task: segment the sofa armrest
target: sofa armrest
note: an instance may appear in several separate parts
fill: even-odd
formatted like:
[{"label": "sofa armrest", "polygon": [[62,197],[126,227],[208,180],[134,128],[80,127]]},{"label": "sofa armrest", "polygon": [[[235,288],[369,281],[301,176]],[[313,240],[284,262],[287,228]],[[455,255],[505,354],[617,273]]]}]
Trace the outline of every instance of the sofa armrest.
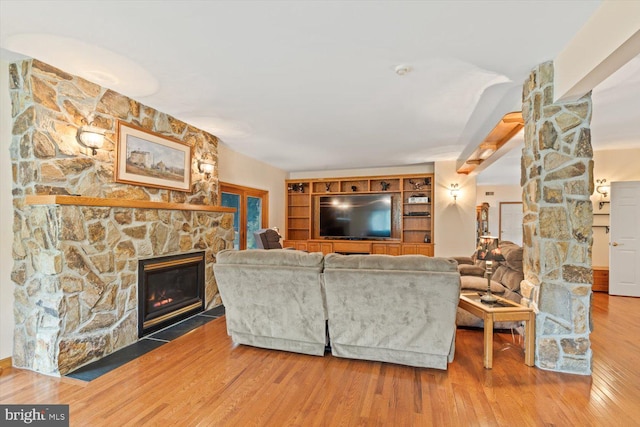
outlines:
[{"label": "sofa armrest", "polygon": [[474,265],[475,263],[473,259],[471,257],[467,256],[460,256],[456,257],[450,257],[454,260],[457,261],[458,265],[468,265],[466,264]]}]

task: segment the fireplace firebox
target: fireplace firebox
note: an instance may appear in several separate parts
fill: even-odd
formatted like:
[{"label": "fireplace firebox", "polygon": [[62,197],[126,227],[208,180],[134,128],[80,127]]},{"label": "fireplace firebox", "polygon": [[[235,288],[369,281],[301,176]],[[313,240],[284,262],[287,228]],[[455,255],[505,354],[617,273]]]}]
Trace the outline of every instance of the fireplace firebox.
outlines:
[{"label": "fireplace firebox", "polygon": [[205,257],[203,252],[191,253],[140,260],[138,264],[138,336],[141,337],[177,322],[196,313],[204,311],[205,304],[204,285]]}]

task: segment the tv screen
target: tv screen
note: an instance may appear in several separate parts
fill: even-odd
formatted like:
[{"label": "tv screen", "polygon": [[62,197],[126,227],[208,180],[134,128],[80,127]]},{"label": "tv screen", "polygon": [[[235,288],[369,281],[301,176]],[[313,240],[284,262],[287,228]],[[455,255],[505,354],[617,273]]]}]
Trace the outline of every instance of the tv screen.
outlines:
[{"label": "tv screen", "polygon": [[391,222],[392,200],[391,194],[377,194],[375,195],[345,195],[321,196],[319,213],[320,229],[320,236],[331,238],[351,238],[355,239],[380,238],[386,238],[391,237]]}]

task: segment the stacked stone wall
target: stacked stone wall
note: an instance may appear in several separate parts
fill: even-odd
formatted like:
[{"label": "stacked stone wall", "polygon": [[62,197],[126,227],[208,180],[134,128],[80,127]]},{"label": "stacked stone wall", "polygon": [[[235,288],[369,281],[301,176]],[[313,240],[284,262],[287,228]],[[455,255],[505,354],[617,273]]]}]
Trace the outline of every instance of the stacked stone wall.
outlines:
[{"label": "stacked stone wall", "polygon": [[546,62],[532,71],[523,91],[523,116],[525,120],[525,145],[523,149],[521,182],[523,189],[524,214],[523,223],[524,268],[525,280],[521,287],[525,303],[537,310],[536,347],[536,365],[545,369],[584,374],[591,373],[590,325],[591,287],[593,279],[591,264],[592,230],[592,203],[589,198],[593,191],[593,155],[590,136],[591,104],[590,94],[574,102],[553,103],[553,62]]},{"label": "stacked stone wall", "polygon": [[[204,156],[217,161],[217,140],[214,136],[115,92],[35,60],[27,60],[10,65],[10,88],[13,122],[11,152],[13,181],[14,225],[12,279],[15,285],[15,302],[14,365],[54,375],[63,374],[112,352],[137,340],[137,264],[139,259],[202,250],[206,253],[205,296],[208,307],[220,302],[212,270],[216,252],[224,248],[233,247],[233,214],[217,212],[76,206],[29,206],[25,204],[25,195],[44,194],[82,195],[88,197],[212,205],[217,203],[217,171],[208,178],[197,171],[197,161]],[[114,177],[115,142],[118,119],[179,140],[193,147],[191,192],[183,192],[117,183]],[[106,143],[94,156],[76,140],[78,127],[91,123],[106,130]]]}]

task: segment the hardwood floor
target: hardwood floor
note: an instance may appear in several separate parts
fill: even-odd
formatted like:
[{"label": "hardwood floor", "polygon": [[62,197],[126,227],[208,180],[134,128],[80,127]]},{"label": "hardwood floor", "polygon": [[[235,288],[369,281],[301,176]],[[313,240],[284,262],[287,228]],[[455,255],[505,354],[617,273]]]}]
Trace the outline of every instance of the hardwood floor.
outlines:
[{"label": "hardwood floor", "polygon": [[213,426],[347,426],[358,425],[429,426],[484,426],[628,426],[637,425],[640,418],[640,299],[594,294],[593,313],[595,328],[592,335],[593,373],[592,377],[557,373],[525,366],[520,338],[503,332],[496,335],[493,370],[483,369],[482,330],[458,330],[455,359],[447,371],[414,368],[384,363],[302,355],[233,345],[226,333],[225,318],[215,320],[89,383],[74,380],[53,378],[23,370],[5,368],[0,375],[0,403],[70,404],[71,426],[156,425]]}]

